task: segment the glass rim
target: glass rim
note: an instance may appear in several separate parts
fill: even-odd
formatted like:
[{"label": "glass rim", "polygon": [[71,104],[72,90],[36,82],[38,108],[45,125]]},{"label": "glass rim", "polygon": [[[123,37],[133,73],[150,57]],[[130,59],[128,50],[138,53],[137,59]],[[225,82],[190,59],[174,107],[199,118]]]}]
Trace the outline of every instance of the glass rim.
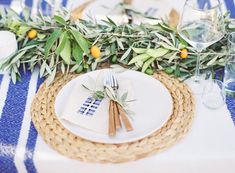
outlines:
[{"label": "glass rim", "polygon": [[189,4],[189,1],[191,0],[186,0],[185,5],[187,5],[191,7],[192,9],[203,12],[204,11],[210,11],[222,6],[224,3],[219,0],[218,0],[218,4],[209,9],[203,9],[195,8],[195,6]]},{"label": "glass rim", "polygon": [[[232,44],[235,44],[235,31],[230,33],[229,32],[228,38],[228,42]],[[234,37],[234,41],[232,41],[232,39],[230,38]]]}]

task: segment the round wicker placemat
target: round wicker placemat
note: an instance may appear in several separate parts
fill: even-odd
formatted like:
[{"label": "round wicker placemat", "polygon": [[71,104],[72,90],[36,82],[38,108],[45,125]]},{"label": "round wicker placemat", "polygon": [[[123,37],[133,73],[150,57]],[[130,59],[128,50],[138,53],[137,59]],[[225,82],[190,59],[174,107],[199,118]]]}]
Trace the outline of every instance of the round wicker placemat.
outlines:
[{"label": "round wicker placemat", "polygon": [[35,97],[31,107],[31,112],[32,120],[38,132],[49,145],[60,153],[68,157],[82,161],[88,162],[109,163],[117,163],[130,161],[140,159],[152,154],[165,150],[177,142],[186,134],[190,127],[194,116],[194,100],[188,86],[169,76],[164,73],[156,73],[152,76],[159,80],[167,87],[171,94],[173,99],[174,107],[173,113],[167,123],[163,127],[147,137],[134,142],[115,145],[113,144],[104,144],[92,142],[81,138],[73,134],[62,126],[56,117],[54,109],[54,104],[56,96],[63,86],[77,75],[71,74],[65,76],[58,74],[53,84],[47,88],[45,83],[41,85],[41,86]]}]

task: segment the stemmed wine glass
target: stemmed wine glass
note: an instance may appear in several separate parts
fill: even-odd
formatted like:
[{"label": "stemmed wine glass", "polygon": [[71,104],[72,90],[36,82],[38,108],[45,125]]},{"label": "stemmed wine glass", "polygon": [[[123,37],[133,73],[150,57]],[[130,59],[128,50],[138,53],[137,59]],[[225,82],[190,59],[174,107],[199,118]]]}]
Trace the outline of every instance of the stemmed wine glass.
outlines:
[{"label": "stemmed wine glass", "polygon": [[223,38],[225,31],[223,16],[221,8],[221,4],[219,0],[210,0],[210,3],[205,4],[203,8],[199,0],[186,0],[184,8],[180,22],[177,29],[180,36],[192,46],[197,52],[197,59],[195,72],[195,76],[191,78],[186,81],[191,88],[194,94],[202,94],[203,90],[203,79],[200,75],[200,54],[204,49]]}]

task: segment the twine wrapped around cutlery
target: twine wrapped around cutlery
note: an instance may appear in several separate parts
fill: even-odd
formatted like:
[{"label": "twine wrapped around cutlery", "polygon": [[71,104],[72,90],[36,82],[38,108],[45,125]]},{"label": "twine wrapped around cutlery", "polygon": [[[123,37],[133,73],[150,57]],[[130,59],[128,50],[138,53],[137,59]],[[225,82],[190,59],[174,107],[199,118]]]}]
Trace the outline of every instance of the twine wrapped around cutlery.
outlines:
[{"label": "twine wrapped around cutlery", "polygon": [[137,160],[162,151],[165,150],[176,143],[183,138],[190,128],[194,117],[194,100],[190,91],[187,85],[178,81],[178,80],[169,76],[164,73],[155,73],[153,77],[162,82],[169,90],[173,99],[174,108],[173,113],[170,118],[164,126],[149,136],[135,142],[119,144],[118,145],[97,143],[86,140],[75,135],[62,126],[56,117],[54,108],[55,98],[62,87],[69,81],[77,76],[76,74],[72,74],[64,75],[58,74],[54,83],[46,89],[46,83],[42,84],[35,97],[31,107],[31,112],[32,120],[39,134],[41,135],[45,142],[61,154],[71,158],[86,162],[109,163],[118,163]]}]

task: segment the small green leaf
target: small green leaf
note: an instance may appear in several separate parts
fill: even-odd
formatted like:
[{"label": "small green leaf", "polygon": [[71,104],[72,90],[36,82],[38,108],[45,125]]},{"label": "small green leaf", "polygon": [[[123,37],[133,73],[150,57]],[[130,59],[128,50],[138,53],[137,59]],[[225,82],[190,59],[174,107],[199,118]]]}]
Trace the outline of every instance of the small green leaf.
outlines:
[{"label": "small green leaf", "polygon": [[41,41],[43,39],[47,36],[44,34],[38,33],[37,36]]},{"label": "small green leaf", "polygon": [[180,41],[179,47],[182,47],[180,49],[188,46],[188,44],[183,38],[179,37],[179,41]]},{"label": "small green leaf", "polygon": [[164,42],[161,42],[158,44],[165,48],[171,50],[178,51],[180,50],[174,47],[175,46],[168,45],[168,44]]},{"label": "small green leaf", "polygon": [[159,48],[157,49],[149,49],[146,51],[146,55],[147,54],[152,57],[156,57],[154,58],[159,57],[160,57],[164,55],[170,51],[164,48]]},{"label": "small green leaf", "polygon": [[64,48],[61,52],[60,55],[65,62],[66,64],[70,64],[71,56],[71,43],[69,39],[67,38],[66,37],[66,42]]},{"label": "small green leaf", "polygon": [[206,65],[209,66],[214,64],[215,63],[219,56],[216,56],[210,60]]},{"label": "small green leaf", "polygon": [[64,48],[67,40],[68,38],[68,36],[66,32],[63,32],[60,37],[60,41],[59,45],[56,50],[56,54],[59,55]]},{"label": "small green leaf", "polygon": [[96,91],[95,94],[98,98],[103,99],[105,97],[104,92],[100,91]]},{"label": "small green leaf", "polygon": [[139,61],[142,61],[143,62],[150,58],[151,56],[147,54],[141,54],[136,56],[132,59],[131,60],[128,64],[129,65],[133,64]]},{"label": "small green leaf", "polygon": [[131,52],[132,48],[130,46],[127,50],[122,56],[120,60],[122,61],[126,59]]},{"label": "small green leaf", "polygon": [[145,73],[149,75],[153,75],[154,71],[153,69],[149,68],[148,67],[145,71]]},{"label": "small green leaf", "polygon": [[58,23],[64,25],[66,25],[66,21],[61,17],[57,15],[54,15],[54,20]]},{"label": "small green leaf", "polygon": [[180,68],[178,64],[175,69],[175,71],[174,75],[177,77],[181,76],[180,75]]},{"label": "small green leaf", "polygon": [[43,77],[46,67],[46,61],[43,61],[42,65],[40,66],[40,70],[39,74],[40,78]]},{"label": "small green leaf", "polygon": [[11,73],[11,78],[13,83],[16,84],[17,77],[15,72],[12,68]]},{"label": "small green leaf", "polygon": [[83,65],[82,64],[76,69],[76,73],[78,73],[78,74],[82,72],[83,70]]},{"label": "small green leaf", "polygon": [[165,72],[168,74],[172,74],[174,71],[175,70],[170,67],[166,67],[168,68],[165,68]]},{"label": "small green leaf", "polygon": [[107,18],[111,25],[112,24],[113,26],[117,26],[115,22],[111,19],[108,17]]},{"label": "small green leaf", "polygon": [[122,50],[124,50],[124,47],[121,40],[118,38],[116,38],[117,43],[119,48]]},{"label": "small green leaf", "polygon": [[165,37],[160,34],[156,32],[155,31],[155,35],[160,39],[170,45],[173,46],[173,45],[170,41],[170,40],[166,38],[168,37]]},{"label": "small green leaf", "polygon": [[173,43],[174,46],[176,43],[175,33],[174,36],[171,32],[170,35],[171,39]]},{"label": "small green leaf", "polygon": [[83,38],[81,34],[77,31],[73,30],[71,30],[71,32],[76,41],[86,55],[90,54],[89,53],[89,47],[88,43],[85,38]]},{"label": "small green leaf", "polygon": [[26,50],[25,50],[23,51],[22,51],[15,56],[10,63],[11,64],[13,64],[17,62],[26,52]]},{"label": "small green leaf", "polygon": [[174,53],[169,57],[168,62],[169,63],[171,63],[176,57],[177,53],[178,52]]},{"label": "small green leaf", "polygon": [[153,57],[151,58],[145,62],[143,66],[141,71],[144,72],[145,72],[147,68],[151,65],[151,63],[155,61],[156,57]]},{"label": "small green leaf", "polygon": [[80,46],[75,42],[73,44],[72,53],[73,57],[78,65],[79,64],[82,62],[83,57],[83,53],[84,53]]},{"label": "small green leaf", "polygon": [[46,85],[47,87],[52,83],[54,79],[56,74],[57,68],[55,67],[52,72],[48,77],[46,80]]},{"label": "small green leaf", "polygon": [[133,51],[138,54],[142,54],[146,52],[148,50],[144,48],[138,48],[132,47]]},{"label": "small green leaf", "polygon": [[45,56],[46,58],[49,54],[50,50],[59,37],[61,35],[62,31],[61,29],[56,29],[50,36],[47,41],[45,47],[45,52],[44,50]]},{"label": "small green leaf", "polygon": [[70,70],[70,72],[74,72],[78,69],[80,65],[79,64],[75,64]]}]

